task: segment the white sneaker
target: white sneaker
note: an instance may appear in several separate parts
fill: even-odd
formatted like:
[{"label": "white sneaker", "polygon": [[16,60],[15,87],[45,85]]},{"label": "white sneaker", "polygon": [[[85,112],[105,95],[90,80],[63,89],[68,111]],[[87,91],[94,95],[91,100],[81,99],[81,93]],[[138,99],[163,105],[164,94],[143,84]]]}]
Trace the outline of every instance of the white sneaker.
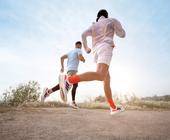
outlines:
[{"label": "white sneaker", "polygon": [[61,74],[59,76],[60,93],[61,99],[64,101],[62,102],[67,102],[67,94],[71,88],[72,87],[72,83],[71,85],[67,80],[67,75]]},{"label": "white sneaker", "polygon": [[125,111],[125,109],[122,105],[121,107],[116,107],[116,109],[114,109],[110,107],[110,115],[114,115],[119,113]]},{"label": "white sneaker", "polygon": [[62,87],[60,87],[60,96],[63,102],[67,102],[67,94],[65,94]]},{"label": "white sneaker", "polygon": [[44,102],[46,97],[47,97],[48,93],[48,88],[44,88],[43,92],[41,96],[41,102]]},{"label": "white sneaker", "polygon": [[71,105],[71,107],[75,109],[79,109],[79,108],[75,102],[72,102]]}]

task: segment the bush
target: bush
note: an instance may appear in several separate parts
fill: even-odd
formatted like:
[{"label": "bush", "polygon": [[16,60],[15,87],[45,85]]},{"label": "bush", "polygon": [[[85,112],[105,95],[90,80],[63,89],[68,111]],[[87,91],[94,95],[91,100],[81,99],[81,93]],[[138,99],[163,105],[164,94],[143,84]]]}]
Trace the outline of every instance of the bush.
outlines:
[{"label": "bush", "polygon": [[95,98],[94,101],[96,102],[100,102],[101,103],[106,102],[106,100],[104,96],[99,96]]},{"label": "bush", "polygon": [[159,96],[156,95],[151,97],[145,97],[141,99],[143,100],[148,101],[152,101],[150,100],[155,101],[170,101],[170,95],[167,95]]},{"label": "bush", "polygon": [[7,89],[5,93],[3,93],[3,103],[6,105],[17,106],[23,104],[21,103],[29,102],[33,102],[38,100],[40,93],[40,87],[38,83],[39,82],[32,81],[27,82],[29,83],[19,84],[16,88],[12,88],[10,87],[8,91]]}]

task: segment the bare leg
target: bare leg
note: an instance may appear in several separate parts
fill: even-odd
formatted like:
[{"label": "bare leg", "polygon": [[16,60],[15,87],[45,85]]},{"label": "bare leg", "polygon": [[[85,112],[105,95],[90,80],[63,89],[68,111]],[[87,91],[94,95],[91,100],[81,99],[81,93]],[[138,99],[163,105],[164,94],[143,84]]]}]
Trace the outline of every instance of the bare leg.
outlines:
[{"label": "bare leg", "polygon": [[109,72],[108,72],[106,77],[103,83],[104,85],[105,96],[111,108],[115,109],[116,107],[116,106],[112,98],[112,93],[110,85],[110,76]]},{"label": "bare leg", "polygon": [[99,63],[98,65],[97,63],[97,68],[96,72],[87,72],[79,75],[75,75],[70,77],[68,77],[69,82],[74,84],[82,81],[94,81],[92,80],[104,81],[104,89],[106,98],[111,108],[115,109],[116,107],[116,106],[112,99],[112,95],[110,85],[110,76],[108,71],[109,67],[107,64]]},{"label": "bare leg", "polygon": [[80,79],[80,81],[94,81],[92,80],[104,81],[105,78],[108,72],[108,70],[109,66],[107,64],[99,63],[98,65],[97,63],[97,68],[96,72],[88,72],[78,75]]},{"label": "bare leg", "polygon": [[110,76],[109,72],[108,72],[106,77],[103,83],[104,87],[104,90],[107,101],[108,99],[112,99],[112,93],[110,85]]}]

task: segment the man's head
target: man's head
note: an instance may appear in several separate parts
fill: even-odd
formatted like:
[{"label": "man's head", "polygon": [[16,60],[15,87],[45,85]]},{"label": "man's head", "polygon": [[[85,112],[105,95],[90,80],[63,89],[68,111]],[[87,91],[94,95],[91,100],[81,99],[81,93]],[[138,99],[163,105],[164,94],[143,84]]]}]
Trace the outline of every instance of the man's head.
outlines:
[{"label": "man's head", "polygon": [[98,10],[100,11],[98,12],[96,21],[97,23],[99,19],[101,16],[105,16],[103,17],[108,18],[108,14],[107,10],[103,9],[100,9],[102,10]]},{"label": "man's head", "polygon": [[82,47],[82,43],[79,41],[78,40],[75,44],[75,48],[77,48],[81,49]]}]

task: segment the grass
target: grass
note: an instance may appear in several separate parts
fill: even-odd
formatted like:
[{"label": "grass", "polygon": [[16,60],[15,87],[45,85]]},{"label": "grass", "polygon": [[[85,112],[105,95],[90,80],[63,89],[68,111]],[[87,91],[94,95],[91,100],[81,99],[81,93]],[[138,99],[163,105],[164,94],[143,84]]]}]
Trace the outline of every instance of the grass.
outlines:
[{"label": "grass", "polygon": [[22,104],[18,106],[13,106],[2,104],[0,102],[0,113],[5,113],[9,111],[11,111],[22,108],[47,108],[56,107],[54,108],[61,107],[68,107],[68,105],[60,102],[47,102],[43,103],[39,102],[28,102],[23,104]]},{"label": "grass", "polygon": [[64,103],[56,101],[58,102],[56,102],[52,101],[54,102],[43,102],[45,103],[37,102],[29,102],[22,105],[22,107],[33,107],[37,108],[42,107],[46,108],[47,107],[57,107],[55,108],[60,107],[66,107],[70,106]]},{"label": "grass", "polygon": [[[10,88],[4,93],[3,94],[3,98],[1,102],[0,100],[0,108],[4,108],[0,110],[0,112],[4,112],[5,108],[13,108],[28,107],[32,107],[36,108],[41,107],[68,107],[69,105],[59,102],[48,102],[42,103],[37,101],[40,94],[40,87],[38,83],[39,82],[32,81],[27,82],[29,83],[20,84],[15,88]],[[129,96],[124,95],[119,97],[119,94],[115,94],[114,100],[115,98],[118,105],[119,104],[121,103],[121,98],[125,100],[124,101],[128,102],[126,103],[127,107],[126,109],[129,110],[170,110],[170,95],[159,96],[147,97],[139,99],[133,92],[133,95],[129,97]],[[109,107],[104,96],[99,96],[94,99],[89,99],[89,101],[87,102],[81,103],[79,104],[80,108],[95,109],[109,109]]]},{"label": "grass", "polygon": [[136,101],[132,101],[128,103],[129,109],[131,108],[129,107],[138,107],[138,109],[144,109],[142,110],[146,109],[155,110],[159,109],[166,110],[170,110],[170,101],[150,101],[138,100]]},{"label": "grass", "polygon": [[[157,111],[166,110],[170,110],[170,101],[146,101],[138,99],[137,100],[133,100],[127,103],[126,105],[126,109],[129,110],[153,110]],[[16,108],[30,108],[28,107],[35,108],[48,108],[53,107],[57,108],[62,107],[69,107],[69,105],[61,102],[47,102],[43,103],[39,102],[27,102],[29,103],[21,104],[23,105],[17,107],[7,106],[1,104],[0,107],[0,113],[4,113],[15,109]],[[104,102],[93,101],[89,101],[89,102],[80,103],[78,104],[80,108],[91,109],[109,109],[108,103]]]},{"label": "grass", "polygon": [[5,113],[13,110],[13,108],[11,107],[4,106],[0,106],[0,113]]},{"label": "grass", "polygon": [[83,102],[85,103],[81,103],[79,104],[80,108],[93,109],[109,109],[109,108],[108,104],[104,102],[105,103],[95,102]]},{"label": "grass", "polygon": [[[134,102],[130,102],[126,104],[126,110],[170,110],[170,102],[158,101],[136,101]],[[80,106],[81,108],[94,109],[109,109],[109,107],[107,103],[91,102],[93,103],[88,102],[86,103],[81,103]]]}]

